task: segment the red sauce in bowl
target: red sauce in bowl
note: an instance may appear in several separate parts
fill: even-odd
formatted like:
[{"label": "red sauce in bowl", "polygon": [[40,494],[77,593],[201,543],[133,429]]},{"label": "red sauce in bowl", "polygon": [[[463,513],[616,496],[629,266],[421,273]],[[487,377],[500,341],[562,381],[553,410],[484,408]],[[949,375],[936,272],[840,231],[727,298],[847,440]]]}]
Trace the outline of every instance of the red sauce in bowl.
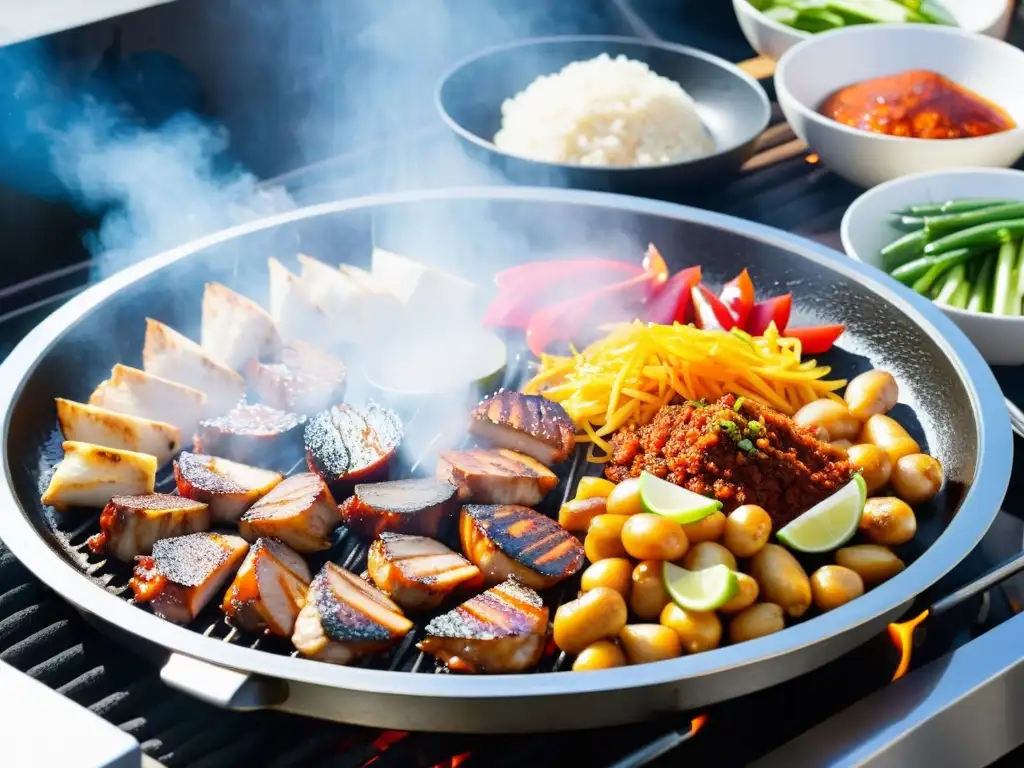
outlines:
[{"label": "red sauce in bowl", "polygon": [[894,136],[927,139],[950,139],[980,137],[1013,129],[1017,124],[1003,109],[970,90],[935,72],[923,70],[911,70],[900,74],[872,79],[843,88],[828,97],[820,109],[821,114],[845,125],[867,131]]}]

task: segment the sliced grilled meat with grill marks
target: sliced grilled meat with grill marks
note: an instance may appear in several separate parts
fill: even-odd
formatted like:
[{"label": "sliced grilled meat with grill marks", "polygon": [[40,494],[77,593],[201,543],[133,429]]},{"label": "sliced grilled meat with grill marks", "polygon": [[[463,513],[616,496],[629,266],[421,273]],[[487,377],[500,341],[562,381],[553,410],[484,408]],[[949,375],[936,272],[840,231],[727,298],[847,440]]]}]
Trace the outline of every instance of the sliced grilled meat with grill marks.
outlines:
[{"label": "sliced grilled meat with grill marks", "polygon": [[106,552],[123,562],[132,562],[137,555],[148,555],[158,540],[200,532],[208,531],[212,522],[207,504],[170,494],[148,494],[137,496],[115,496],[107,503],[99,518],[100,532],[89,539],[88,544],[92,551],[98,553]]},{"label": "sliced grilled meat with grill marks", "polygon": [[440,454],[436,478],[449,482],[458,488],[458,498],[462,501],[471,501],[479,503],[532,505],[540,502],[559,482],[555,474],[531,457],[506,449],[485,449],[475,448],[464,451],[447,451]]},{"label": "sliced grilled meat with grill marks", "polygon": [[484,583],[479,569],[440,542],[427,537],[384,532],[370,547],[368,557],[368,572],[376,586],[404,609],[412,611],[426,611],[434,609],[458,589],[474,589]]},{"label": "sliced grilled meat with grill marks", "polygon": [[525,585],[535,589],[546,589],[575,574],[581,569],[585,558],[583,547],[577,539],[553,520],[529,508],[516,505],[467,505],[462,508],[459,527],[462,548],[468,559],[480,568],[488,583],[496,584],[513,575]]},{"label": "sliced grilled meat with grill marks", "polygon": [[120,413],[96,406],[79,403],[61,398],[56,398],[58,425],[65,439],[151,455],[155,457],[159,465],[166,464],[181,448],[181,431],[171,424]]},{"label": "sliced grilled meat with grill marks", "polygon": [[157,541],[153,546],[152,555],[139,557],[129,584],[138,602],[149,602],[154,613],[169,621],[182,624],[191,622],[234,573],[249,549],[249,544],[238,536],[215,533],[196,533]]},{"label": "sliced grilled meat with grill marks", "polygon": [[370,583],[328,561],[312,581],[303,606],[296,621],[292,641],[299,653],[306,657],[337,664],[347,664],[361,657],[388,649],[399,642],[414,626],[402,613],[400,608]]},{"label": "sliced grilled meat with grill marks", "polygon": [[347,526],[366,538],[373,538],[386,531],[437,537],[444,519],[454,516],[457,508],[456,489],[452,484],[430,479],[407,479],[370,484],[360,484],[355,487],[354,494],[341,505],[341,514]]},{"label": "sliced grilled meat with grill marks", "polygon": [[255,467],[212,456],[182,452],[174,463],[174,472],[178,493],[184,497],[209,504],[212,521],[219,523],[234,524],[248,508],[282,481],[283,477],[281,473]]},{"label": "sliced grilled meat with grill marks", "polygon": [[266,363],[254,358],[248,361],[244,374],[250,388],[267,405],[286,411],[304,414],[313,414],[343,400],[345,392],[347,373],[345,364],[339,358],[301,341],[294,341],[281,350],[279,363]]},{"label": "sliced grilled meat with grill marks", "polygon": [[60,509],[76,506],[103,508],[114,495],[137,495],[154,493],[157,460],[152,455],[98,446],[88,443],[67,440],[62,443],[64,456],[55,469],[41,498],[41,503]]},{"label": "sliced grilled meat with grill marks", "polygon": [[386,479],[394,456],[402,439],[402,423],[398,416],[388,408],[372,402],[359,410],[346,404],[337,405],[311,418],[305,427],[305,440],[307,463],[310,471],[318,473],[326,480],[335,494],[340,498],[354,483],[366,483]]},{"label": "sliced grilled meat with grill marks", "polygon": [[222,609],[232,623],[249,631],[264,631],[283,637],[290,637],[294,629],[295,620],[303,604],[312,577],[307,564],[301,556],[279,540],[264,537],[256,540],[222,600]]},{"label": "sliced grilled meat with grill marks", "polygon": [[330,492],[322,478],[312,473],[300,473],[285,479],[244,513],[239,522],[239,530],[242,536],[252,542],[262,535],[278,538],[299,552],[307,553],[325,550],[331,546],[331,532],[341,523],[341,516]]},{"label": "sliced grilled meat with grill marks", "polygon": [[226,414],[200,422],[195,439],[194,448],[196,452],[219,456],[237,461],[257,461],[272,462],[283,454],[299,450],[302,443],[302,427],[306,418],[297,414],[281,411],[262,404],[240,403]]},{"label": "sliced grilled meat with grill marks", "polygon": [[421,650],[434,655],[454,671],[477,673],[511,673],[524,671],[533,667],[541,660],[545,645],[549,612],[536,592],[510,579],[473,598],[453,610],[430,621],[426,628],[426,637],[417,645]]},{"label": "sliced grilled meat with grill marks", "polygon": [[576,445],[574,424],[562,406],[539,395],[526,395],[513,390],[505,390],[483,401],[472,411],[469,429],[470,433],[486,440],[495,447],[511,449],[527,455],[549,466],[563,461],[570,457]]},{"label": "sliced grilled meat with grill marks", "polygon": [[205,394],[198,390],[129,366],[115,364],[109,378],[100,383],[90,396],[88,404],[131,416],[172,424],[179,429],[184,439],[191,439],[200,420],[209,414],[211,410]]},{"label": "sliced grilled meat with grill marks", "polygon": [[177,331],[160,322],[147,318],[145,341],[142,355],[144,371],[177,382],[205,393],[212,412],[221,412],[231,409],[244,395],[244,381],[240,375],[213,357],[201,346]]}]

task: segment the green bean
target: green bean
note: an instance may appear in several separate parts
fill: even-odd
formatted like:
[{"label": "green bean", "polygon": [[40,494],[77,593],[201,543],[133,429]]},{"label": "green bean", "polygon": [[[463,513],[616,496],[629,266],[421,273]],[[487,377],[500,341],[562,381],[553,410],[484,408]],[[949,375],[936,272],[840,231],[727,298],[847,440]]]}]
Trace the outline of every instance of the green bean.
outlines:
[{"label": "green bean", "polygon": [[1014,219],[1024,218],[1024,203],[1012,203],[1006,205],[996,206],[970,212],[956,213],[924,218],[925,226],[929,240],[934,240],[952,232],[983,224]]},{"label": "green bean", "polygon": [[896,212],[898,216],[906,215],[923,217],[966,212],[1007,204],[1016,201],[1000,199],[976,199],[972,200],[953,200],[935,204],[924,204],[912,206],[904,210]]},{"label": "green bean", "polygon": [[1015,269],[1014,294],[1012,307],[1017,315],[1024,313],[1024,239],[1019,244],[1019,250]]},{"label": "green bean", "polygon": [[[952,266],[964,262],[983,251],[965,248],[936,256],[923,256],[899,267],[889,273],[892,277],[909,286],[914,286],[916,282],[927,275],[932,268],[941,265],[936,275],[940,275]],[[934,276],[929,283],[934,282]]]},{"label": "green bean", "polygon": [[971,289],[971,283],[965,279],[957,287],[949,301],[949,305],[954,308],[965,309],[969,300]]},{"label": "green bean", "polygon": [[894,228],[903,232],[912,232],[924,228],[925,222],[925,217],[919,216],[894,214],[888,219],[888,223]]},{"label": "green bean", "polygon": [[938,279],[953,268],[964,264],[975,254],[965,248],[963,252],[959,251],[949,254],[945,254],[934,259],[932,264],[924,274],[913,283],[912,288],[915,292],[926,295]]},{"label": "green bean", "polygon": [[992,313],[1002,315],[1016,315],[1020,313],[1019,307],[1014,307],[1014,297],[1016,293],[1015,275],[1018,253],[1018,242],[1005,242],[1000,247],[995,268],[995,276],[993,286]]},{"label": "green bean", "polygon": [[928,242],[926,230],[922,229],[907,234],[882,249],[880,253],[884,269],[889,272],[921,255]]},{"label": "green bean", "polygon": [[978,276],[972,283],[972,288],[966,309],[975,312],[988,312],[991,307],[991,290],[994,277],[997,258],[997,252],[991,252],[982,259]]},{"label": "green bean", "polygon": [[981,224],[958,231],[928,243],[924,248],[924,254],[929,255],[936,255],[962,248],[980,246],[987,247],[999,245],[1016,239],[1024,235],[1024,218],[1015,219]]},{"label": "green bean", "polygon": [[953,306],[953,301],[955,296],[961,285],[969,285],[966,274],[966,268],[964,264],[957,264],[943,277],[940,290],[934,301],[938,304],[948,306]]}]

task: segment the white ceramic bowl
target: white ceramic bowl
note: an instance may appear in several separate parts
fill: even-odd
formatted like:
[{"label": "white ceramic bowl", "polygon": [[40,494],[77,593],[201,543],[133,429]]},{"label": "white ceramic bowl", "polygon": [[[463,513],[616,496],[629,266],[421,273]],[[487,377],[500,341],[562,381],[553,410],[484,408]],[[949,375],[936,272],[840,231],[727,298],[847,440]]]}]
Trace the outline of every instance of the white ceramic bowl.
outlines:
[{"label": "white ceramic bowl", "polygon": [[1024,128],[1020,128],[976,138],[942,140],[895,137],[852,128],[817,113],[827,96],[844,87],[870,79],[916,69],[936,71],[1005,109],[1019,126],[1024,125],[1024,51],[1002,41],[950,27],[907,25],[864,25],[817,35],[789,50],[778,62],[775,77],[777,99],[792,129],[831,170],[860,186],[869,187],[904,175],[945,168],[1012,166],[1024,153]]},{"label": "white ceramic bowl", "polygon": [[[733,0],[734,9],[742,32],[753,49],[758,53],[777,61],[788,49],[816,35],[795,29],[773,20],[757,9],[747,0]],[[1003,39],[1007,36],[1013,13],[1013,0],[941,0],[941,4],[947,9],[963,29]]]},{"label": "white ceramic bowl", "polygon": [[[878,186],[860,196],[847,210],[841,223],[841,236],[844,249],[851,258],[881,268],[879,250],[903,234],[887,222],[891,213],[915,204],[938,203],[961,198],[1004,198],[1024,201],[1024,171],[1000,169],[974,168],[922,173],[904,177]],[[1013,365],[1024,364],[1024,318],[1000,316],[945,307],[940,307],[971,340],[990,364]]]}]

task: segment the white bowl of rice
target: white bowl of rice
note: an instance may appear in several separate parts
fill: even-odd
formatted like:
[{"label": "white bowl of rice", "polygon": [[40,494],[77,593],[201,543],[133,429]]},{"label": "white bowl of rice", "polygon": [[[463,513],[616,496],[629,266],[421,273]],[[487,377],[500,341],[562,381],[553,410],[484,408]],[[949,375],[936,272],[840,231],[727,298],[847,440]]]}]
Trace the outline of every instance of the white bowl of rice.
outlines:
[{"label": "white bowl of rice", "polygon": [[472,152],[518,181],[636,192],[638,187],[662,193],[734,172],[753,152],[754,142],[768,124],[771,106],[760,84],[731,64],[702,52],[680,46],[613,37],[562,37],[529,40],[484,51],[458,65],[443,78],[436,97],[443,118]]}]

